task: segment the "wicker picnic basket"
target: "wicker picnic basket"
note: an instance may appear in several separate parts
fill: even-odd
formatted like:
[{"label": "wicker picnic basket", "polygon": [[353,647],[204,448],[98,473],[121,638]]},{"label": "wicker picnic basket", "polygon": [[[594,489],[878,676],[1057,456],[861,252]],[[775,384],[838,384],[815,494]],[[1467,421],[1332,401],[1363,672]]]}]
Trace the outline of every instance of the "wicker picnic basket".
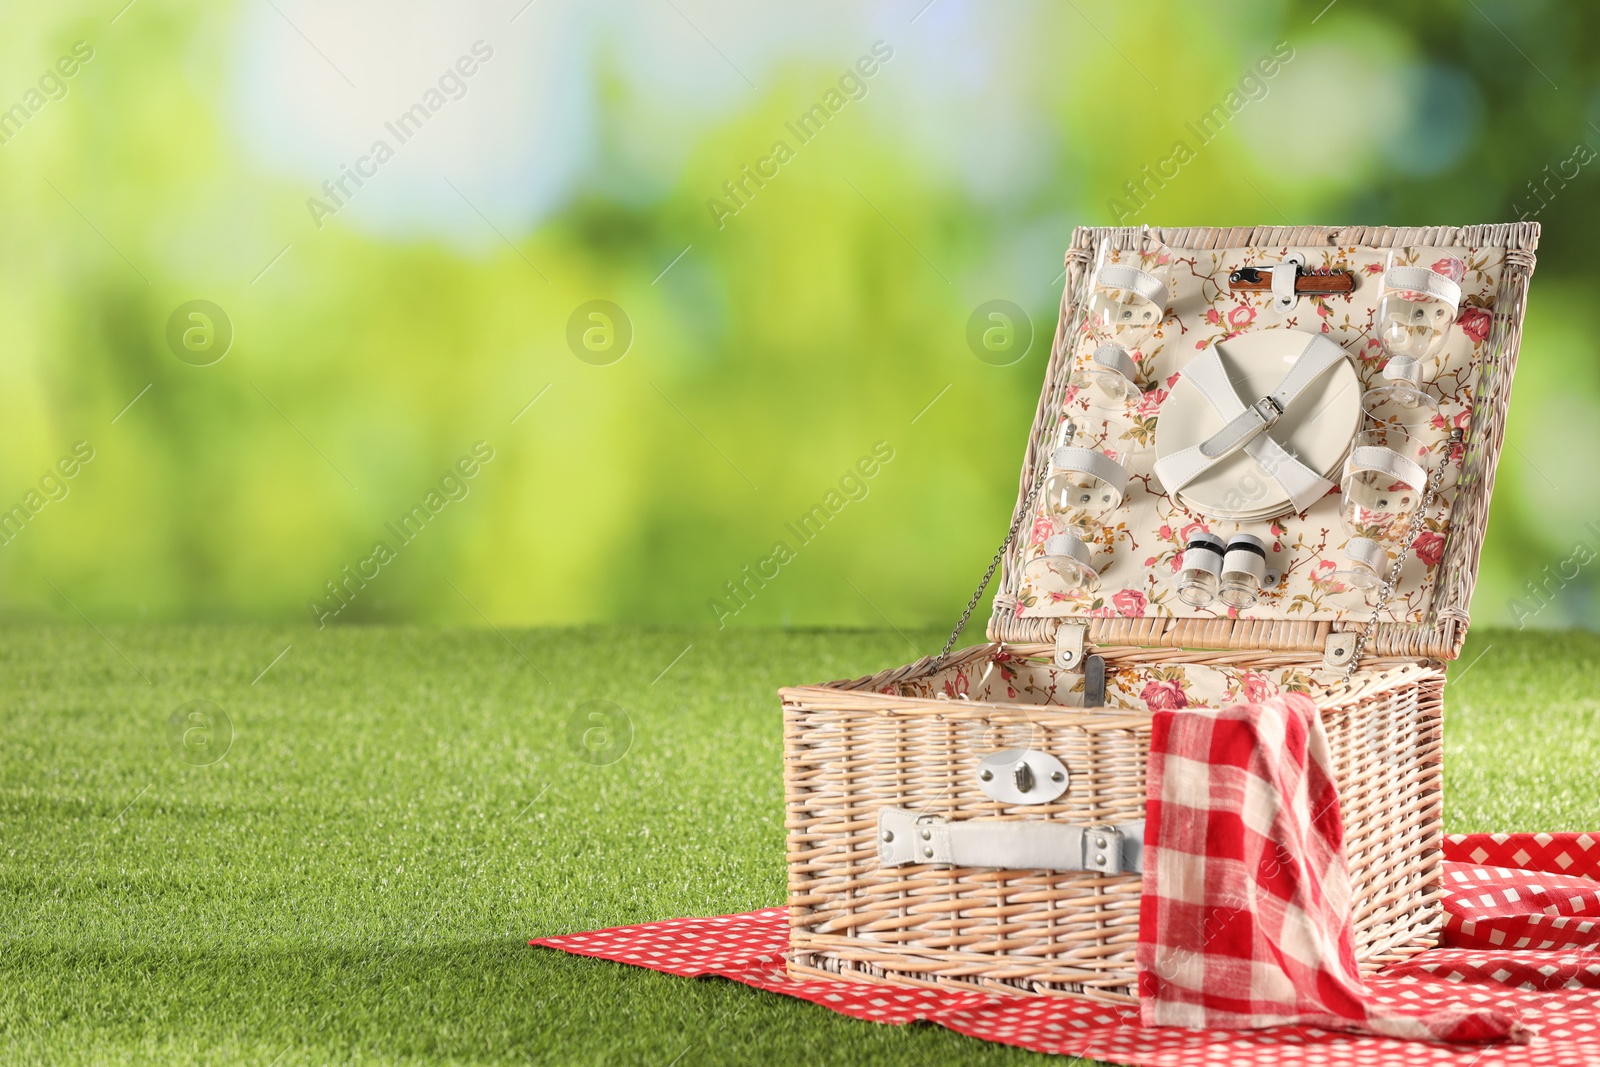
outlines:
[{"label": "wicker picnic basket", "polygon": [[[1442,918],[1439,893],[1444,666],[1463,646],[1539,229],[1522,223],[1454,228],[1079,228],[1069,253],[1059,322],[1023,467],[1011,534],[996,559],[1000,576],[985,644],[945,653],[860,679],[782,690],[792,974],[981,991],[1076,995],[1125,1004],[1136,1000],[1141,838],[1152,707],[1212,706],[1286,689],[1308,692],[1319,705],[1339,774],[1358,958],[1367,972],[1433,946]],[[1366,385],[1377,380],[1381,362],[1368,313],[1377,274],[1396,253],[1423,264],[1437,251],[1466,263],[1457,331],[1436,369],[1450,392],[1440,416],[1454,429],[1450,485],[1427,496],[1377,610],[1343,610],[1320,596],[1339,546],[1335,495],[1271,526],[1282,584],[1249,611],[1190,610],[1165,595],[1193,515],[1146,478],[1135,517],[1113,533],[1129,539],[1094,599],[1051,602],[1029,590],[1023,566],[1045,535],[1035,497],[1072,392],[1068,380],[1093,349],[1084,312],[1100,264],[1154,249],[1174,269],[1172,306],[1155,382],[1209,344],[1276,322],[1325,334],[1349,350]],[[1292,253],[1356,278],[1354,294],[1299,300],[1292,315],[1272,321],[1271,294],[1232,293],[1218,281],[1241,264],[1281,262]]]}]

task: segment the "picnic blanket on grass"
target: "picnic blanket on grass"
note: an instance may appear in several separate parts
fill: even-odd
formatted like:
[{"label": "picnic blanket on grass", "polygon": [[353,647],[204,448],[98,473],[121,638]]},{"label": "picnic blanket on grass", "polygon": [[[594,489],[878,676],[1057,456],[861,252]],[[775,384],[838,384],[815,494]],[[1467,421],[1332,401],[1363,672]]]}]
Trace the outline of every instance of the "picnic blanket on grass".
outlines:
[{"label": "picnic blanket on grass", "polygon": [[1136,1008],[1120,1009],[1072,998],[989,995],[822,980],[792,981],[783,968],[789,926],[783,907],[718,917],[678,919],[533,940],[533,944],[687,977],[716,976],[808,1001],[850,1017],[897,1025],[923,1020],[980,1039],[1052,1053],[1144,1067],[1186,1067],[1201,1063],[1314,1065],[1341,1067],[1576,1067],[1600,1062],[1600,853],[1600,834],[1461,834],[1445,839],[1444,926],[1440,947],[1367,979],[1374,1000],[1392,1007],[1468,1003],[1517,1013],[1539,1033],[1530,1044],[1466,1045],[1412,1041],[1312,1026],[1284,1025],[1241,1031],[1145,1027]]}]

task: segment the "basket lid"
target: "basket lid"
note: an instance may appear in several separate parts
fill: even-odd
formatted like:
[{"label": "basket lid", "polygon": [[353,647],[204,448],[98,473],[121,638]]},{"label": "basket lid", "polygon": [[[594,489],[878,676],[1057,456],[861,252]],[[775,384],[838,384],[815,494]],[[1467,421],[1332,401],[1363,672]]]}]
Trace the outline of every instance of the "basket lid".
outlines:
[{"label": "basket lid", "polygon": [[[1063,620],[1082,622],[1095,644],[1322,652],[1331,634],[1362,628],[1374,610],[1348,591],[1346,577],[1393,559],[1411,534],[1404,565],[1367,646],[1374,654],[1454,658],[1464,638],[1539,232],[1537,223],[1468,227],[1079,228],[1070,248],[1058,326],[1024,462],[1014,519],[1018,537],[1005,557],[988,632],[993,641],[1048,643]],[[1217,597],[1195,608],[1177,595],[1184,548],[1207,534],[1242,545],[1236,566],[1254,573],[1262,588],[1253,605],[1235,609]],[[1339,482],[1347,464],[1378,492],[1421,497],[1418,464],[1441,467],[1438,496],[1408,530],[1343,523]],[[1397,384],[1429,438],[1460,430],[1454,442],[1408,456],[1373,446],[1350,449],[1356,429],[1371,426],[1377,388]],[[1454,323],[1421,359],[1399,359],[1412,326],[1448,302],[1456,307]]]}]

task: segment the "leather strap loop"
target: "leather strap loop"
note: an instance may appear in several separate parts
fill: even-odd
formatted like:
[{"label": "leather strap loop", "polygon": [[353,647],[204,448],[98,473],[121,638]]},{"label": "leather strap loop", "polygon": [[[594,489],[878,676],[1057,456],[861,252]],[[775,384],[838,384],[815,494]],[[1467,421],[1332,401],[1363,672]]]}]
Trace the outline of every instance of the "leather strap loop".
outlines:
[{"label": "leather strap loop", "polygon": [[1375,540],[1362,537],[1353,537],[1347,542],[1344,550],[1347,558],[1354,562],[1365,565],[1375,572],[1381,574],[1389,562],[1387,550]]},{"label": "leather strap loop", "polygon": [[1362,446],[1352,449],[1347,469],[1354,471],[1369,471],[1383,474],[1393,478],[1414,490],[1421,491],[1426,485],[1427,475],[1424,469],[1411,459],[1389,448],[1380,446]]},{"label": "leather strap loop", "polygon": [[1460,296],[1460,285],[1455,281],[1427,268],[1412,266],[1390,267],[1383,278],[1383,285],[1389,289],[1420,293],[1443,300],[1455,308],[1459,308]]},{"label": "leather strap loop", "polygon": [[1096,276],[1096,284],[1101,287],[1133,291],[1166,311],[1169,295],[1167,286],[1154,276],[1142,270],[1129,266],[1112,264],[1101,267]]},{"label": "leather strap loop", "polygon": [[1043,557],[1065,557],[1070,558],[1092,569],[1092,553],[1087,543],[1075,533],[1069,532],[1053,535],[1045,540],[1043,547]]},{"label": "leather strap loop", "polygon": [[1225,544],[1222,539],[1210,534],[1202,534],[1189,542],[1181,558],[1180,571],[1204,571],[1214,575],[1220,574],[1226,550]]},{"label": "leather strap loop", "polygon": [[1293,308],[1297,300],[1295,289],[1295,283],[1304,259],[1298,253],[1269,268],[1271,273],[1271,286],[1275,307],[1285,311]]},{"label": "leather strap loop", "polygon": [[1099,346],[1092,355],[1091,359],[1094,364],[1114,371],[1131,383],[1136,382],[1137,366],[1124,347],[1114,343],[1106,343]]},{"label": "leather strap loop", "polygon": [[1391,381],[1407,383],[1414,388],[1420,390],[1423,382],[1424,372],[1420,361],[1412,356],[1397,355],[1390,358],[1381,372],[1384,379]]},{"label": "leather strap loop", "polygon": [[1113,507],[1120,505],[1128,480],[1128,472],[1119,462],[1096,450],[1072,446],[1064,446],[1056,449],[1051,456],[1051,468],[1056,471],[1068,471],[1085,474],[1098,480],[1114,490],[1118,498]]}]

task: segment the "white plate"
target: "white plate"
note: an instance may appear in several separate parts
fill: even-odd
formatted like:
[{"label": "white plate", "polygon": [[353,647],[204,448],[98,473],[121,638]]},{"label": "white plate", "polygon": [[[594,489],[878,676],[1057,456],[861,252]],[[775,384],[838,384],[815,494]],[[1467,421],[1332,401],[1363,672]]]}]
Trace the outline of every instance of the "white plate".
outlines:
[{"label": "white plate", "polygon": [[[1360,383],[1352,362],[1346,358],[1333,366],[1299,394],[1269,433],[1276,441],[1308,467],[1337,482],[1342,464],[1362,416]],[[1184,506],[1205,516],[1259,522],[1292,511],[1289,495],[1246,452],[1240,451],[1220,461],[1177,493]],[[1283,328],[1267,328],[1247,333],[1215,345],[1221,362],[1242,403],[1248,405],[1273,392],[1307,346],[1309,333]],[[1155,434],[1155,449],[1158,459],[1198,445],[1222,429],[1225,422],[1192,382],[1181,377],[1161,406]]]},{"label": "white plate", "polygon": [[[1211,518],[1245,522],[1256,521],[1276,517],[1282,514],[1281,510],[1274,506],[1272,507],[1231,511],[1216,509],[1203,513]],[[1203,511],[1198,502],[1188,499],[1181,491],[1178,495],[1179,502],[1192,511]]]},{"label": "white plate", "polygon": [[1245,523],[1264,521],[1282,515],[1281,508],[1275,509],[1234,512],[1203,508],[1198,502],[1187,499],[1180,493],[1179,502],[1189,511],[1205,515],[1208,519]]}]

